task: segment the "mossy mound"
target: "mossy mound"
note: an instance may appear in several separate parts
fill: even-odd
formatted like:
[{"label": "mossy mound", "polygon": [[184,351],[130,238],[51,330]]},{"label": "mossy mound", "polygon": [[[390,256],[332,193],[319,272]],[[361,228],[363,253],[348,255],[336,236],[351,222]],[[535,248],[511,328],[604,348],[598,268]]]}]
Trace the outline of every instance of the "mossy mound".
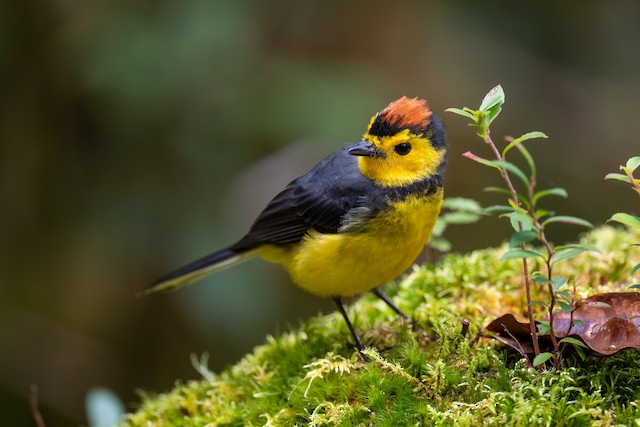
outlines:
[{"label": "mossy mound", "polygon": [[[427,332],[414,332],[381,302],[372,297],[364,297],[352,306],[350,314],[366,343],[377,350],[371,352],[372,363],[364,363],[346,341],[350,336],[339,314],[315,317],[296,330],[268,340],[234,366],[218,375],[201,368],[204,379],[179,385],[165,395],[145,396],[138,411],[126,416],[124,426],[407,426],[411,425],[500,426],[590,426],[637,425],[640,421],[640,370],[637,350],[624,351],[607,358],[588,357],[583,361],[569,354],[561,371],[540,372],[525,368],[522,360],[495,342],[477,338],[481,327],[491,319],[509,311],[521,317],[525,307],[519,260],[499,262],[505,247],[478,251],[465,255],[452,254],[444,257],[434,266],[417,267],[400,282],[387,287],[388,293],[399,306],[415,316]],[[602,253],[587,253],[557,266],[556,273],[568,278],[578,297],[608,291],[626,291],[631,283],[630,270],[640,259],[640,249],[632,246],[640,237],[626,230],[601,227],[584,236],[582,243],[599,247]],[[461,334],[463,317],[470,320],[469,333]],[[537,288],[534,299],[547,300],[544,289]],[[427,337],[435,333],[439,338],[434,341]]]}]

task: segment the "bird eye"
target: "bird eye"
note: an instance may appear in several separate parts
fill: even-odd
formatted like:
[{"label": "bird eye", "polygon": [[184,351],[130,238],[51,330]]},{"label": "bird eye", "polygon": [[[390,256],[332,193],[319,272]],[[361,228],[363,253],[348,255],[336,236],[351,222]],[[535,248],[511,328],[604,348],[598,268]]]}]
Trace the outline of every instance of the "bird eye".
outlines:
[{"label": "bird eye", "polygon": [[408,142],[405,142],[395,145],[394,150],[397,154],[402,155],[406,155],[411,151],[412,147],[412,145]]}]

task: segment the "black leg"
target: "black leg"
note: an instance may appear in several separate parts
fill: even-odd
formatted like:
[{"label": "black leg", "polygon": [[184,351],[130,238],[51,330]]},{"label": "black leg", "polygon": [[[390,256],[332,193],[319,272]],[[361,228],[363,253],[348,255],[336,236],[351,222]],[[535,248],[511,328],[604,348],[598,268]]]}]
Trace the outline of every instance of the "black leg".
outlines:
[{"label": "black leg", "polygon": [[[390,300],[380,289],[376,288],[372,292],[387,304],[391,308],[398,314],[403,317],[410,322],[413,330],[416,331],[423,331],[422,327],[412,318],[405,313]],[[434,340],[438,338],[437,335],[429,335],[430,339]]]},{"label": "black leg", "polygon": [[337,306],[343,317],[355,341],[356,346],[365,361],[369,362],[369,359],[363,352],[366,348],[362,342],[351,322],[344,308],[341,299],[338,297],[334,297],[333,300]]},{"label": "black leg", "polygon": [[382,300],[391,308],[398,314],[403,317],[409,321],[413,324],[414,322],[412,318],[410,317],[405,313],[390,300],[380,289],[376,288],[376,289],[372,291],[372,292]]}]

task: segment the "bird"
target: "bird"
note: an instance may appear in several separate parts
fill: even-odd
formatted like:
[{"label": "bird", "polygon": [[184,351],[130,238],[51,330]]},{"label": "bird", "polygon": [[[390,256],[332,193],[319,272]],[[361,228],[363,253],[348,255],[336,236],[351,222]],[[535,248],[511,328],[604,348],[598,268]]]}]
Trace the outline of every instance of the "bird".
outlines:
[{"label": "bird", "polygon": [[152,282],[143,293],[174,289],[256,256],[283,266],[297,286],[316,296],[332,298],[344,320],[363,359],[369,360],[363,352],[366,348],[345,311],[343,299],[371,291],[399,315],[412,322],[411,318],[390,300],[379,288],[410,268],[427,243],[440,211],[443,199],[443,182],[447,161],[447,139],[444,124],[424,99],[403,97],[389,104],[371,118],[361,141],[347,144],[330,154],[309,171],[291,182],[269,202],[253,223],[246,235],[234,244],[188,264]]}]

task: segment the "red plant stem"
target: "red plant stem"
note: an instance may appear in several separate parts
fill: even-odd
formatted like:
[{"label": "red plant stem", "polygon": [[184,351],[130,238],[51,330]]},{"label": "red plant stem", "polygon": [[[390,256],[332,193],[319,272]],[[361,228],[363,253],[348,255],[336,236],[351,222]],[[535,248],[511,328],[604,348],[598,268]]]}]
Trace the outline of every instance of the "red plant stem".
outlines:
[{"label": "red plant stem", "polygon": [[[531,283],[529,275],[527,258],[523,258],[522,260],[527,306],[527,311],[529,322],[530,332],[534,349],[535,356],[539,355],[540,351],[536,326],[533,314],[531,294]],[[507,171],[504,167],[501,167],[501,174],[508,188],[512,195],[513,200],[519,207],[521,204],[518,195],[511,181]],[[486,142],[491,148],[498,160],[504,161],[504,158],[490,137],[490,131],[487,127],[486,132]],[[523,243],[520,247],[525,250],[526,246]],[[520,229],[522,232],[522,223],[519,223]]]},{"label": "red plant stem", "polygon": [[[534,349],[534,353],[536,356],[540,354],[539,342],[538,341],[537,329],[534,318],[533,314],[531,292],[531,285],[529,275],[527,258],[523,258],[522,261],[523,268],[523,272],[525,279],[525,289],[527,305],[527,311],[529,322],[530,332]],[[524,249],[524,244],[520,246]]]},{"label": "red plant stem", "polygon": [[[561,365],[559,346],[556,335],[554,329],[554,310],[556,302],[556,297],[555,292],[553,288],[553,284],[549,283],[548,287],[550,295],[549,312],[549,335],[553,346],[554,352],[553,361],[556,369],[560,369],[560,363]],[[547,269],[548,273],[548,279],[551,280],[552,274],[551,255],[552,257],[553,252],[548,252],[548,256],[546,260]],[[543,242],[548,249],[546,250],[550,251],[546,238]]]},{"label": "red plant stem", "polygon": [[[553,362],[556,369],[560,369],[561,362],[559,345],[557,339],[554,328],[554,312],[556,301],[556,296],[553,288],[553,284],[549,282],[548,287],[550,295],[550,301],[548,309],[549,315],[549,334],[554,350]],[[552,257],[554,252],[548,240],[547,240],[541,225],[537,221],[533,221],[539,233],[538,239],[542,242],[547,252],[547,257],[545,260],[547,271],[547,279],[551,281],[553,273]],[[532,205],[532,213],[534,211]]]},{"label": "red plant stem", "polygon": [[627,172],[625,169],[625,173],[628,177],[632,186],[637,190],[640,195],[640,183],[637,182],[635,176],[634,178],[633,173]]},{"label": "red plant stem", "polygon": [[[536,184],[535,176],[531,176],[530,179],[531,184],[528,190],[529,208],[528,212],[533,221],[534,226],[538,232],[538,240],[544,245],[547,255],[545,262],[547,270],[547,279],[551,281],[553,272],[552,257],[554,253],[553,249],[550,243],[546,238],[543,227],[538,221],[535,214],[536,210],[535,205],[534,192]],[[549,334],[554,349],[553,358],[554,367],[559,370],[561,365],[561,355],[559,346],[554,329],[554,321],[553,317],[556,301],[556,296],[553,288],[553,284],[549,282],[548,287],[550,295],[550,303],[548,308],[549,316]]]},{"label": "red plant stem", "polygon": [[[506,168],[500,167],[501,174],[508,188],[512,195],[514,202],[519,206],[521,206],[516,190],[511,181]],[[497,159],[504,162],[504,158],[496,146],[493,142],[490,136],[490,131],[488,128],[486,131],[486,142],[488,143]]]}]

